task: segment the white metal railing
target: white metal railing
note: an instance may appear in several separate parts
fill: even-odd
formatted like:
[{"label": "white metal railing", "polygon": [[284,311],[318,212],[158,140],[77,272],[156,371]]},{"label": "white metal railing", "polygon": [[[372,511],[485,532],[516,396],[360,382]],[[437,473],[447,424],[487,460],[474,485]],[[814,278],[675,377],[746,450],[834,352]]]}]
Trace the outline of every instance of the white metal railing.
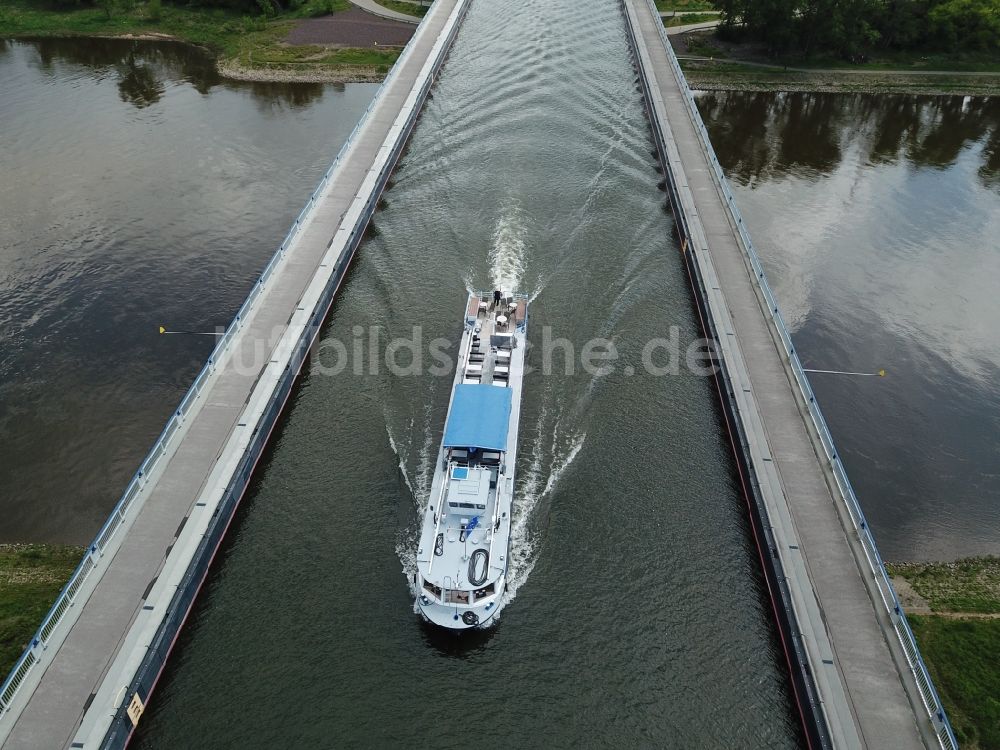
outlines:
[{"label": "white metal railing", "polygon": [[[412,52],[415,33],[376,92],[371,102],[348,137],[278,248],[267,263],[235,316],[216,344],[207,361],[184,396],[107,519],[88,548],[87,552],[43,620],[28,646],[0,687],[0,718],[7,711],[25,678],[49,644],[56,629],[74,603],[74,598],[88,577],[98,566],[98,562],[117,532],[130,516],[130,510],[134,511],[134,502],[144,488],[151,473],[168,450],[172,440],[202,393],[218,362],[227,353],[236,333],[240,330],[268,281],[284,259],[290,246],[362,127],[381,100],[382,94],[395,78]],[[429,79],[420,90],[424,95],[430,85]]]},{"label": "white metal railing", "polygon": [[435,521],[435,525],[432,537],[432,543],[435,547],[432,551],[431,558],[428,567],[428,576],[433,567],[436,545],[436,541],[440,526],[441,521],[446,512],[444,505],[444,501],[452,465],[450,461],[446,469],[446,474],[442,482],[442,486],[438,498],[438,504],[436,514],[434,517]]},{"label": "white metal railing", "polygon": [[[802,366],[757,252],[747,230],[726,177],[716,155],[695,100],[662,24],[658,24],[660,37],[706,154],[711,162],[715,179],[738,231],[738,236],[754,271],[756,281],[769,310],[797,384],[811,417],[836,480],[840,493],[865,552],[867,562],[886,612],[903,649],[910,670],[918,687],[921,700],[934,728],[940,746],[946,750],[956,750],[958,744],[943,705],[930,677],[863,512],[840,457],[807,375]],[[659,19],[653,0],[645,0],[654,18]]]}]

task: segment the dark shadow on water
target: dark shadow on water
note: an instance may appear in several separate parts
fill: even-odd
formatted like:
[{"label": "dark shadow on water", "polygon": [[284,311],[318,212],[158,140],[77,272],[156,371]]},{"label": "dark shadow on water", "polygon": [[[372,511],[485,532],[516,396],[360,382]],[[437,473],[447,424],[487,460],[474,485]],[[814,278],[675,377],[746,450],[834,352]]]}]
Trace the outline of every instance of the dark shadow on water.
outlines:
[{"label": "dark shadow on water", "polygon": [[137,61],[134,55],[130,54],[124,61],[118,64],[117,68],[119,77],[118,87],[121,100],[133,104],[137,107],[142,108],[159,101],[165,90],[163,83],[157,76],[155,70],[150,66]]},{"label": "dark shadow on water", "polygon": [[443,656],[453,657],[463,659],[484,651],[487,646],[492,639],[499,624],[492,624],[487,627],[453,632],[432,624],[417,615],[419,623],[426,645],[434,649]]},{"label": "dark shadow on water", "polygon": [[698,103],[723,170],[739,188],[736,192],[782,305],[791,307],[795,342],[806,368],[860,370],[885,366],[890,375],[884,381],[815,374],[811,380],[863,508],[888,560],[947,560],[971,554],[996,554],[997,504],[996,446],[1000,427],[1000,397],[993,321],[997,319],[995,245],[989,237],[996,222],[1000,181],[1000,100],[981,97],[896,95],[714,92],[698,94]]},{"label": "dark shadow on water", "polygon": [[[280,108],[298,109],[308,106],[322,97],[325,85],[318,83],[280,83],[246,82],[224,79],[218,74],[213,57],[201,48],[178,42],[96,38],[44,38],[18,41],[0,40],[0,55],[7,54],[16,44],[32,49],[31,65],[49,75],[57,75],[60,67],[68,64],[84,70],[99,80],[109,76],[117,76],[122,100],[142,109],[160,101],[168,83],[186,83],[205,96],[217,87],[247,91],[256,99],[263,109]],[[343,83],[333,89],[342,92]]]},{"label": "dark shadow on water", "polygon": [[[227,81],[225,85],[230,88],[247,88],[253,94],[261,110],[282,109],[298,109],[306,107],[323,96],[324,84],[316,83],[300,83],[252,82],[240,83]],[[343,84],[339,84],[340,88],[334,88],[335,91],[343,91]]]},{"label": "dark shadow on water", "polygon": [[984,161],[978,173],[981,180],[985,186],[993,188],[1000,186],[1000,128],[996,128],[992,133],[983,150],[983,155]]},{"label": "dark shadow on water", "polygon": [[731,92],[706,92],[699,95],[698,104],[715,149],[730,178],[741,184],[752,184],[763,179],[778,179],[787,174],[830,173],[837,167],[848,149],[860,148],[870,164],[890,164],[902,161],[916,166],[944,169],[954,164],[963,151],[978,144],[984,144],[979,175],[985,186],[995,184],[1000,170],[1000,99],[981,97],[888,95]]}]

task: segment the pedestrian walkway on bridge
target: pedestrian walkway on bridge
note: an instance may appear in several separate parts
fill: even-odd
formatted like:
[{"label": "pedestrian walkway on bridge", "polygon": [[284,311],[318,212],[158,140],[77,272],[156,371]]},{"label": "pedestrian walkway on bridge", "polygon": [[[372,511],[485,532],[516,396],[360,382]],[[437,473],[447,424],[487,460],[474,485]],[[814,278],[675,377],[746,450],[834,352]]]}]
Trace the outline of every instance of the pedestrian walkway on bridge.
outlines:
[{"label": "pedestrian walkway on bridge", "polygon": [[132,482],[0,693],[0,746],[8,750],[123,747],[138,721],[305,358],[323,321],[469,4],[469,0],[436,0],[352,135],[264,272]]},{"label": "pedestrian walkway on bridge", "polygon": [[717,380],[752,514],[757,516],[756,536],[789,663],[795,695],[811,744],[840,748],[890,748],[953,747],[955,741],[847,478],[725,180],[652,0],[621,0],[686,262],[707,334],[716,340],[722,372]]}]

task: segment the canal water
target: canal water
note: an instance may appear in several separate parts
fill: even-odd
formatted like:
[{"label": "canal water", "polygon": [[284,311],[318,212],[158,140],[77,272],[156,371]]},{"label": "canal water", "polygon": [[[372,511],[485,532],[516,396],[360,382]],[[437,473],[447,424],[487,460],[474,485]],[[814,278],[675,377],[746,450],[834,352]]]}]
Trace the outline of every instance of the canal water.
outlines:
[{"label": "canal water", "polygon": [[[699,334],[657,172],[616,4],[527,1],[474,6],[325,328],[323,338],[142,723],[138,747],[215,746],[521,745],[791,747],[799,738],[710,382],[681,365],[677,373],[654,377],[642,364],[649,339],[674,333],[681,355]],[[157,325],[207,331],[227,321],[374,93],[374,86],[254,85],[219,81],[205,59],[183,47],[128,41],[0,42],[0,540],[88,541],[212,346],[209,337],[156,336]],[[813,379],[886,557],[950,557],[998,550],[996,447],[998,434],[996,257],[998,112],[990,101],[936,98],[704,93],[699,101],[808,367],[890,371],[885,379]],[[423,353],[434,338],[455,338],[466,290],[505,282],[532,294],[532,365],[541,370],[543,337],[565,338],[575,350],[569,374],[560,351],[554,373],[529,376],[522,416],[513,599],[493,631],[459,641],[427,630],[413,613],[405,579],[448,399],[448,378],[390,373],[381,357],[387,341],[406,337]],[[610,339],[620,355],[609,375],[597,376],[581,367],[581,349],[594,338]],[[355,361],[335,376],[338,346],[361,342],[364,375],[354,375]]]},{"label": "canal water", "polygon": [[[700,334],[667,212],[619,11],[615,3],[539,0],[512,5],[474,4],[324,330],[316,359],[296,392],[289,414],[144,720],[137,748],[169,748],[186,742],[194,725],[207,746],[560,746],[795,747],[799,737],[739,492],[716,408],[712,381],[686,370],[656,378],[642,367],[642,348],[674,327],[682,353]],[[460,639],[421,625],[406,582],[450,391],[450,378],[427,373],[429,341],[458,338],[467,291],[499,284],[531,294],[531,366],[523,405],[511,572],[513,597],[494,629]],[[411,339],[426,361],[416,374],[392,374],[385,365],[384,344],[370,351],[372,330],[383,343]],[[582,369],[582,348],[591,339],[612,340],[620,356],[603,378]],[[552,356],[555,373],[545,374],[544,337],[566,339],[576,354]],[[352,355],[348,366],[335,376],[341,347]],[[363,352],[356,376],[355,341]]]}]

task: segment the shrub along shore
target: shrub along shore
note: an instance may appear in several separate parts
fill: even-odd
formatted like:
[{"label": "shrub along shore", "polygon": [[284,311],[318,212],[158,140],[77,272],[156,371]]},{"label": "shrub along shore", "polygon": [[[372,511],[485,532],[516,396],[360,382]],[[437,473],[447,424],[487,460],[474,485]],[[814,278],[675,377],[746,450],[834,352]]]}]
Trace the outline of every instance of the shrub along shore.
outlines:
[{"label": "shrub along shore", "polygon": [[[721,25],[712,32],[690,34],[674,41],[679,53],[690,59],[684,64],[692,87],[717,90],[738,90],[1000,95],[1000,0],[768,0],[713,0]],[[681,0],[659,0],[664,4],[679,4]]]},{"label": "shrub along shore", "polygon": [[[299,20],[340,12],[350,7],[348,0],[281,0],[287,5],[279,5],[277,0],[203,0],[197,5],[175,5],[158,0],[54,0],[4,0],[0,5],[0,38],[27,38],[51,36],[89,36],[181,41],[196,45],[213,54],[221,76],[239,80],[258,81],[348,82],[382,80],[398,56],[400,49],[333,48],[317,44],[289,44],[284,41]],[[708,90],[792,91],[986,95],[1000,95],[1000,65],[993,56],[974,51],[928,55],[895,51],[857,63],[830,55],[805,58],[791,50],[773,57],[763,45],[723,39],[710,30],[673,37],[691,87]],[[713,7],[707,0],[656,0],[663,11],[704,11]],[[419,5],[381,0],[388,7],[410,6],[417,15],[424,9]]]},{"label": "shrub along shore", "polygon": [[704,90],[786,91],[816,92],[934,94],[982,96],[1000,95],[1000,57],[991,53],[969,51],[957,53],[882,52],[853,62],[831,54],[807,56],[799,54],[770,55],[761,43],[737,42],[720,37],[715,31],[696,31],[671,38],[691,87]]},{"label": "shrub along shore", "polygon": [[271,4],[271,0],[260,0],[256,12],[247,12],[236,2],[217,5],[170,5],[157,0],[98,0],[93,4],[83,0],[53,7],[39,0],[4,0],[0,5],[0,38],[32,38],[57,36],[104,37],[182,41],[204,48],[214,56],[221,75],[241,80],[330,82],[381,81],[398,56],[400,49],[350,48],[331,48],[316,44],[292,45],[284,42],[290,31],[302,19],[348,10],[348,0],[307,0],[284,9]]},{"label": "shrub along shore", "polygon": [[993,55],[1000,51],[1000,0],[808,0],[715,0],[722,15],[720,33],[723,38],[758,42],[764,45],[769,55],[796,54],[806,57],[828,55],[856,62],[884,54],[904,53],[915,54],[976,52]]},{"label": "shrub along shore", "polygon": [[949,72],[919,73],[903,70],[882,70],[858,71],[831,69],[800,69],[766,68],[734,61],[703,61],[682,60],[681,64],[691,89],[710,91],[736,91],[834,93],[987,96],[1000,96],[1000,74]]}]

